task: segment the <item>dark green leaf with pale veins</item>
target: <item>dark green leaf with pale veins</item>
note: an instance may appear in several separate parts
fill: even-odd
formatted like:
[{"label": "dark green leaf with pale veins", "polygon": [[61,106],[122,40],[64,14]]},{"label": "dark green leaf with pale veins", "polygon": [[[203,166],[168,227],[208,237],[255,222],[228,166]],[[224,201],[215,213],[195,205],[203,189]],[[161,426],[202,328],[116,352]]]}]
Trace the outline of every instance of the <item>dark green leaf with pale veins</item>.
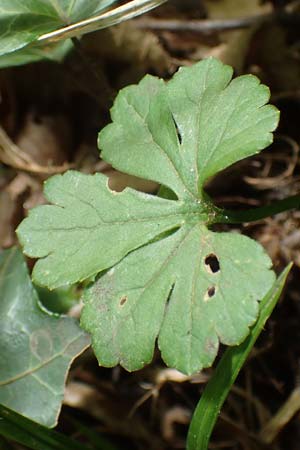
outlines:
[{"label": "dark green leaf with pale veins", "polygon": [[109,5],[113,4],[115,0],[19,0],[0,0],[0,55],[15,51],[34,41],[41,35],[73,23],[90,17],[106,9]]},{"label": "dark green leaf with pale veins", "polygon": [[45,190],[48,200],[53,204],[36,208],[19,228],[18,233],[26,255],[41,258],[34,267],[35,282],[53,287],[82,280],[111,267],[86,293],[81,325],[92,334],[93,345],[100,363],[108,367],[120,363],[129,370],[136,370],[151,361],[156,339],[167,364],[189,374],[212,364],[220,341],[233,346],[242,341],[257,318],[258,302],[268,291],[274,280],[271,262],[259,244],[237,233],[216,233],[209,230],[216,217],[216,209],[204,191],[205,181],[235,162],[260,151],[272,142],[272,132],[278,124],[278,110],[267,104],[270,91],[253,76],[242,76],[231,81],[232,69],[211,57],[189,68],[182,68],[169,83],[147,75],[138,85],[123,89],[119,94],[111,111],[112,121],[98,136],[103,159],[119,170],[161,183],[176,194],[177,200],[169,200],[126,189],[121,193],[112,192],[107,185],[107,180],[102,174],[88,175],[71,172],[57,176],[48,181]]},{"label": "dark green leaf with pale veins", "polygon": [[63,397],[65,378],[69,367],[73,359],[89,345],[89,338],[80,328],[74,319],[63,317],[49,313],[40,306],[36,292],[32,285],[23,256],[17,248],[0,252],[0,403],[42,424],[50,427],[55,425]]}]

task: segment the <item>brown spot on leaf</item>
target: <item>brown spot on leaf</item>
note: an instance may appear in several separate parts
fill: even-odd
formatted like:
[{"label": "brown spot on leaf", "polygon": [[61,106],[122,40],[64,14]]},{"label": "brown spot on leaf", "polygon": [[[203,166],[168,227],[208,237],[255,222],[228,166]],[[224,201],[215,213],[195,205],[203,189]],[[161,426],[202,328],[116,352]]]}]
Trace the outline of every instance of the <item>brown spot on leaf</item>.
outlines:
[{"label": "brown spot on leaf", "polygon": [[205,294],[204,299],[205,302],[209,301],[215,294],[216,292],[216,287],[214,286],[212,286],[208,288]]},{"label": "brown spot on leaf", "polygon": [[122,296],[119,303],[120,306],[124,306],[128,299],[128,297],[126,296]]}]

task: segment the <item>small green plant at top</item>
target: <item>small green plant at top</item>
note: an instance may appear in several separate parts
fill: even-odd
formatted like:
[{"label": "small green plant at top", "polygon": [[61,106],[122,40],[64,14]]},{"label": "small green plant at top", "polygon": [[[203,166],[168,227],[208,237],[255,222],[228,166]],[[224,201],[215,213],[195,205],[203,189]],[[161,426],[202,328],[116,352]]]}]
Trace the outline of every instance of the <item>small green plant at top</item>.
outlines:
[{"label": "small green plant at top", "polygon": [[88,175],[73,171],[52,177],[45,183],[45,196],[51,204],[35,207],[17,230],[26,255],[39,259],[33,270],[34,281],[51,289],[97,276],[85,292],[81,326],[91,333],[93,347],[100,364],[109,367],[119,363],[129,371],[139,369],[152,360],[156,339],[165,363],[189,375],[211,365],[216,357],[219,344],[236,345],[244,340],[258,315],[258,303],[269,291],[275,279],[271,261],[258,243],[237,233],[211,231],[212,224],[231,221],[230,214],[216,207],[205,191],[205,182],[230,165],[263,149],[272,142],[272,134],[278,123],[279,111],[269,104],[269,89],[251,74],[232,79],[232,68],[211,57],[190,67],[181,68],[169,82],[148,75],[138,84],[121,90],[111,111],[112,122],[99,133],[99,144],[102,158],[118,170],[158,182],[163,187],[164,197],[145,194],[129,188],[118,194],[109,188],[107,177],[101,174]]}]

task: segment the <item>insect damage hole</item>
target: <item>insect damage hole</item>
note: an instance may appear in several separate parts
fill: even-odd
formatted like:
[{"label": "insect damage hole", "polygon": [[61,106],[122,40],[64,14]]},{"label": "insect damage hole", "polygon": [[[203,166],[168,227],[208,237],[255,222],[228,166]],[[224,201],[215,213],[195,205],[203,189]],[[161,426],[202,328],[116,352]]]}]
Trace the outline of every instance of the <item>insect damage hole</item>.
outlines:
[{"label": "insect damage hole", "polygon": [[205,294],[204,299],[205,302],[209,301],[215,294],[216,292],[216,287],[214,286],[212,286],[208,288]]},{"label": "insect damage hole", "polygon": [[216,255],[212,253],[206,256],[204,261],[207,269],[210,273],[216,273],[220,271],[220,264],[218,259]]},{"label": "insect damage hole", "polygon": [[122,296],[119,302],[119,306],[122,306],[120,307],[124,306],[128,299],[128,297],[126,296]]}]

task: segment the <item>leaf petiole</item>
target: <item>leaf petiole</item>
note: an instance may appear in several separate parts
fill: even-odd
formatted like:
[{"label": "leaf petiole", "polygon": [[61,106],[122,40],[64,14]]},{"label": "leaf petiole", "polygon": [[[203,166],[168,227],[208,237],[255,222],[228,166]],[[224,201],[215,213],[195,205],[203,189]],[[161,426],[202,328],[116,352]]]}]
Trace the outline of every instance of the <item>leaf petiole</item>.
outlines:
[{"label": "leaf petiole", "polygon": [[240,211],[224,210],[218,210],[214,218],[213,223],[227,223],[234,224],[251,222],[258,221],[263,219],[292,209],[296,209],[300,208],[300,195],[298,194],[286,198],[282,200],[277,201],[265,206],[254,208],[247,210]]}]

